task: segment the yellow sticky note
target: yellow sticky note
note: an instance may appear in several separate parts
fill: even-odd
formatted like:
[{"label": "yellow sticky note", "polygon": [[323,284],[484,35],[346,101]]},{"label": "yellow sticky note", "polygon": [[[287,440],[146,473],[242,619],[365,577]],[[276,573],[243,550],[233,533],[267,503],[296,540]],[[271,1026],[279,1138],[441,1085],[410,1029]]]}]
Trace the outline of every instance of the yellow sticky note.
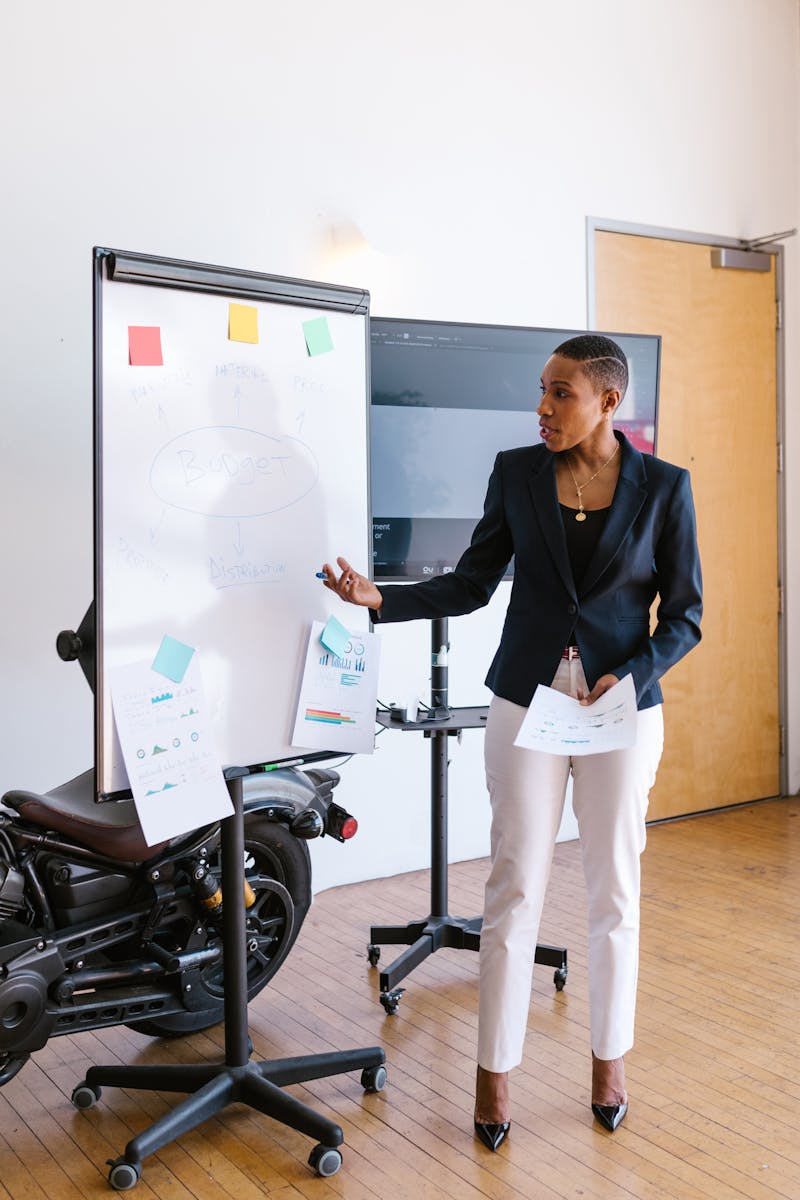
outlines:
[{"label": "yellow sticky note", "polygon": [[258,313],[256,307],[233,303],[229,303],[229,321],[228,334],[229,340],[254,344],[258,344]]}]

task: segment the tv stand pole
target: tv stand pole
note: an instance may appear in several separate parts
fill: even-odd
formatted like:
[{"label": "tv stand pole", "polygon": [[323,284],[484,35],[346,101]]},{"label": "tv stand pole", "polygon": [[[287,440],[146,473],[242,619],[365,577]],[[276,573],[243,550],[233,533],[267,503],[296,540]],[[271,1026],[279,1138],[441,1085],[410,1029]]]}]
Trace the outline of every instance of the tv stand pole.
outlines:
[{"label": "tv stand pole", "polygon": [[[385,712],[378,712],[377,720],[388,728],[423,732],[431,742],[431,908],[428,917],[405,925],[371,926],[367,956],[373,967],[378,964],[381,944],[404,945],[409,947],[380,973],[380,1002],[388,1014],[396,1014],[404,990],[397,985],[425,959],[442,947],[479,951],[482,916],[468,918],[451,916],[448,912],[448,737],[459,735],[463,729],[485,727],[488,708],[450,708],[448,701],[448,622],[445,617],[432,620],[431,639],[432,665],[430,710],[415,722],[396,720]],[[557,990],[563,990],[567,976],[567,949],[538,944],[534,962],[555,967],[554,983]]]},{"label": "tv stand pole", "polygon": [[244,904],[244,835],[242,778],[250,772],[243,768],[229,768],[224,772],[234,811],[221,825],[221,853],[223,900],[223,950],[225,1062],[220,1064],[90,1066],[84,1081],[73,1090],[72,1101],[80,1109],[92,1107],[99,1099],[102,1086],[189,1093],[188,1097],[127,1143],[123,1155],[109,1162],[109,1182],[114,1190],[127,1190],[136,1184],[142,1175],[142,1160],[235,1102],[245,1104],[319,1141],[309,1156],[309,1165],[321,1176],[335,1175],[342,1163],[340,1148],[344,1134],[339,1126],[283,1090],[284,1086],[355,1070],[362,1070],[361,1083],[366,1091],[381,1091],[386,1080],[385,1055],[380,1047],[332,1052],[259,1062],[251,1061],[252,1045],[248,1036],[248,1000],[246,912]]}]

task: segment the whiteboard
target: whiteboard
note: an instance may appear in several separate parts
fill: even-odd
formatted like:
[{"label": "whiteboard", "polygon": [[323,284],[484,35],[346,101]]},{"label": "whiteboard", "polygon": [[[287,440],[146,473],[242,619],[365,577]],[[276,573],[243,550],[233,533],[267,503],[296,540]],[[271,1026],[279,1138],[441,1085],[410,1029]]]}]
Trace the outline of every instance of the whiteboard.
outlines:
[{"label": "whiteboard", "polygon": [[[165,634],[196,649],[221,764],[253,767],[303,754],[290,740],[311,621],[326,619],[334,609],[352,630],[368,628],[367,610],[342,608],[315,576],[322,562],[344,553],[367,574],[370,561],[368,450],[368,295],[361,291],[96,249],[95,304],[95,429],[96,777],[99,796],[127,789],[128,782],[113,722],[108,668],[154,658]],[[163,365],[131,365],[130,329],[158,329]],[[230,303],[256,308],[257,343],[230,340]],[[324,317],[332,349],[311,353],[303,323]]]}]

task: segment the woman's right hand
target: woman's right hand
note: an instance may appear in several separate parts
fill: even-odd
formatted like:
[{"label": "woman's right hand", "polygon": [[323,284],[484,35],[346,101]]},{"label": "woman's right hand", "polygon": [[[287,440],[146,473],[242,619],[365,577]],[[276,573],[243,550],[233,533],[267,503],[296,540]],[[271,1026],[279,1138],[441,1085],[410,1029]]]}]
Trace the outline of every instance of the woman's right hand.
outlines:
[{"label": "woman's right hand", "polygon": [[328,563],[323,564],[322,570],[324,586],[336,592],[343,601],[377,610],[381,608],[383,597],[378,588],[367,578],[360,574],[342,557],[337,557],[337,563],[342,572],[337,579],[337,571]]}]

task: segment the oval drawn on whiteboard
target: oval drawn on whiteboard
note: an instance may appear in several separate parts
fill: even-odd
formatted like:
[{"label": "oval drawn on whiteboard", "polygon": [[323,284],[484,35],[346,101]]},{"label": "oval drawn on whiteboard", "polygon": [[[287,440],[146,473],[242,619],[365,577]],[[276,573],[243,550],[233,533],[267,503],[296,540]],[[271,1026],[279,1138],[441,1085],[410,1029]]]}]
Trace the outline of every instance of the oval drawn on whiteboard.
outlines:
[{"label": "oval drawn on whiteboard", "polygon": [[259,517],[287,508],[301,500],[316,484],[319,472],[318,462],[309,446],[298,439],[287,436],[275,437],[250,429],[234,426],[216,426],[187,430],[160,448],[151,466],[150,481],[154,492],[165,504],[182,510],[213,517]]}]

